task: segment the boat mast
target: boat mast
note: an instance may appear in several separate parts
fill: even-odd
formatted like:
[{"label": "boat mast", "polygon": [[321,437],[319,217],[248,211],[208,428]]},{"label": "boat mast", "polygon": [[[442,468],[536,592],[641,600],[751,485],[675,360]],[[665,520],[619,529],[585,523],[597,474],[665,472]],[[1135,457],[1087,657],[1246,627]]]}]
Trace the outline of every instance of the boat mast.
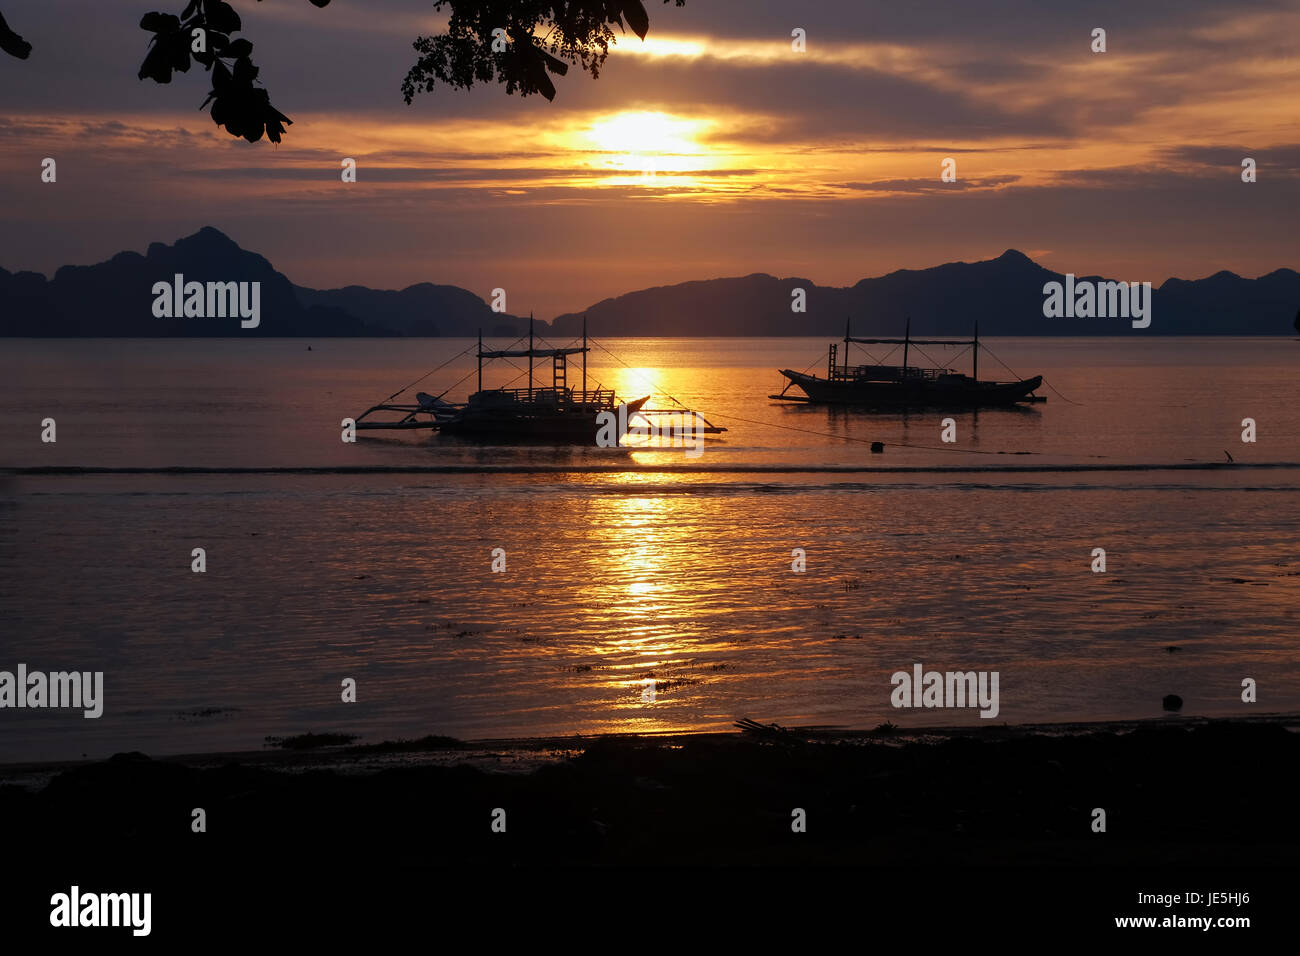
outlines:
[{"label": "boat mast", "polygon": [[910,342],[910,316],[906,319],[903,365],[903,376],[905,379],[907,372],[908,353]]},{"label": "boat mast", "polygon": [[979,346],[978,337],[978,321],[976,321],[974,327],[974,338],[973,343],[974,347],[973,356],[973,373],[972,378],[978,384],[978,350]]},{"label": "boat mast", "polygon": [[481,327],[478,331],[478,386],[477,391],[482,392],[482,338]]},{"label": "boat mast", "polygon": [[533,315],[530,311],[529,341],[528,400],[531,404],[533,393],[533,352],[534,346],[533,323]]},{"label": "boat mast", "polygon": [[844,343],[844,348],[843,363],[844,373],[847,377],[848,372],[849,362],[850,336],[850,324],[851,318],[846,315],[846,327]]},{"label": "boat mast", "polygon": [[584,405],[586,401],[587,369],[587,320],[584,314],[583,323],[583,357],[582,380],[582,396],[581,400]]}]

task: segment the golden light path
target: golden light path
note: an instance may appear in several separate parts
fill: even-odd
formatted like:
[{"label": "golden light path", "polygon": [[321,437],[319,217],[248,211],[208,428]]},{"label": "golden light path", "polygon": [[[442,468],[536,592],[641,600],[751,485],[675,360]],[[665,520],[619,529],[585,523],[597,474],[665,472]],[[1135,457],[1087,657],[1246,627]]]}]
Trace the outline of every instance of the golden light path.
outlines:
[{"label": "golden light path", "polygon": [[669,622],[675,601],[665,583],[674,579],[674,549],[669,542],[681,533],[672,522],[664,522],[666,504],[663,498],[614,495],[605,497],[602,543],[607,571],[598,590],[605,641],[601,653],[621,661],[612,668],[609,680],[613,696],[607,729],[655,731],[670,725],[641,698],[642,690],[657,677],[660,670],[687,656]]},{"label": "golden light path", "polygon": [[[664,474],[628,472],[600,479],[610,487],[599,498],[599,518],[588,531],[600,555],[600,570],[583,590],[584,632],[602,635],[586,650],[607,662],[608,707],[601,732],[665,733],[681,725],[682,715],[693,712],[700,694],[692,679],[697,659],[732,645],[726,629],[701,623],[711,617],[709,593],[719,586],[709,573],[716,560],[699,544],[698,511],[709,507],[705,502],[661,493],[664,482],[677,483]],[[652,407],[669,407],[665,392],[690,394],[681,369],[643,365],[631,367],[601,367],[593,371],[596,380],[625,400],[649,395]],[[641,465],[682,455],[672,438],[643,436],[623,441]],[[658,686],[657,695],[646,701],[644,691],[651,684]]]}]

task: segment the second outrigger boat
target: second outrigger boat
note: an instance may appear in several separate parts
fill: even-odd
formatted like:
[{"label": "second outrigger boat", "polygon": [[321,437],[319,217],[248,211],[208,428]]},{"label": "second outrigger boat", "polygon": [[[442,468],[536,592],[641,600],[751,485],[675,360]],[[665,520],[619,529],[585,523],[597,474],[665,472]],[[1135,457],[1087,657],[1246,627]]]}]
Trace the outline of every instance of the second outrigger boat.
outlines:
[{"label": "second outrigger boat", "polygon": [[[471,440],[583,445],[597,445],[602,413],[611,413],[617,423],[617,438],[621,438],[635,417],[653,426],[659,435],[717,434],[727,430],[713,425],[699,413],[686,409],[645,409],[649,396],[620,403],[612,388],[587,389],[587,354],[590,350],[584,320],[581,346],[536,348],[533,323],[530,317],[527,349],[484,350],[481,332],[478,343],[477,390],[463,403],[417,391],[415,403],[392,403],[396,395],[366,410],[354,420],[356,429],[426,429]],[[528,387],[483,389],[484,360],[528,358]],[[580,389],[568,387],[568,357],[582,354]],[[551,384],[546,387],[535,382],[535,359],[551,359]],[[691,426],[657,423],[666,415],[692,416]],[[370,418],[379,412],[396,413],[398,417]]]},{"label": "second outrigger boat", "polygon": [[[1010,382],[980,381],[978,375],[979,338],[976,323],[973,340],[911,340],[909,320],[903,339],[854,338],[850,335],[847,323],[842,356],[838,354],[838,343],[830,343],[826,378],[786,369],[779,370],[788,381],[781,394],[769,396],[777,400],[871,407],[957,407],[1010,406],[1023,402],[1041,402],[1046,400],[1032,393],[1043,384],[1041,376]],[[911,345],[974,346],[971,376],[943,368],[915,367],[907,364]],[[886,344],[903,345],[903,365],[849,365],[850,344],[871,345]],[[786,394],[792,385],[800,388],[806,397]]]}]

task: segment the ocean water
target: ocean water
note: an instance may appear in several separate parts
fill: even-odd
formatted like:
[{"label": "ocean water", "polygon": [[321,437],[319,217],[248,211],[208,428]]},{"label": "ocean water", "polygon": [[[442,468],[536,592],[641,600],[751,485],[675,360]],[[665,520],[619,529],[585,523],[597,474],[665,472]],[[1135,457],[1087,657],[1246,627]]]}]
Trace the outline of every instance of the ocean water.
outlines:
[{"label": "ocean water", "polygon": [[[1182,695],[1185,716],[1300,711],[1300,405],[1294,398],[1300,343],[1286,339],[1123,339],[991,339],[979,373],[992,378],[1045,374],[1047,403],[1014,410],[874,414],[775,404],[780,367],[825,369],[826,341],[803,339],[610,339],[592,354],[588,380],[670,409],[669,394],[729,430],[691,451],[646,438],[619,449],[485,447],[415,432],[363,434],[355,445],[340,442],[340,423],[475,344],[466,340],[320,340],[162,340],[5,341],[0,357],[0,505],[0,669],[104,671],[104,716],[94,721],[66,711],[0,709],[0,762],[102,756],[127,749],[159,754],[259,748],[268,735],[342,731],[368,742],[435,733],[469,738],[725,729],[737,718],[858,728],[1103,720],[1159,716],[1164,694]],[[999,712],[891,707],[892,673],[924,669],[999,672]],[[464,355],[414,388],[461,398],[473,384],[474,359]],[[58,442],[41,443],[41,419],[57,420]],[[190,571],[192,548],[206,549],[207,572]],[[342,679],[357,681],[357,702],[340,701]],[[1258,442],[1242,443],[1242,419],[1255,419]],[[957,442],[941,442],[942,418],[955,420]],[[1106,573],[1092,573],[1093,548],[1106,549]],[[1257,703],[1241,702],[1244,679],[1257,682]],[[502,385],[520,370],[507,367],[484,378]],[[506,572],[491,571],[494,548],[505,549]],[[791,571],[795,548],[806,554],[806,572]]]}]

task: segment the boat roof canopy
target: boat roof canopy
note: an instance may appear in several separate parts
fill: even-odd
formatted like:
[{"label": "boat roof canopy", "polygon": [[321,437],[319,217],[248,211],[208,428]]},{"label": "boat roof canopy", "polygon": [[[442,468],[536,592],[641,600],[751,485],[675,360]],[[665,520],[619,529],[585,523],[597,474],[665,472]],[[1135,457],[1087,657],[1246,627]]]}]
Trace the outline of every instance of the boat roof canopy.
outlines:
[{"label": "boat roof canopy", "polygon": [[571,347],[569,348],[556,348],[490,351],[479,351],[479,358],[535,357],[549,357],[582,353],[589,351],[586,347]]}]

